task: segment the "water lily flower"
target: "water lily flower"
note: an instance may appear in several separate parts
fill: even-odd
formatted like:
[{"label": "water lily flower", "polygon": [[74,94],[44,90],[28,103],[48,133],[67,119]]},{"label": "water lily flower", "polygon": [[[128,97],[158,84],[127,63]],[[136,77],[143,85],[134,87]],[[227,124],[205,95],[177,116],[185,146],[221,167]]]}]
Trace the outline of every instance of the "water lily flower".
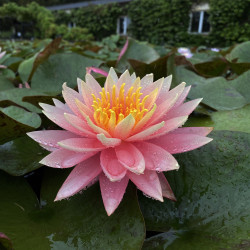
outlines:
[{"label": "water lily flower", "polygon": [[[6,53],[6,51],[1,52],[1,46],[0,49],[0,59],[3,58]],[[5,65],[1,65],[0,63],[0,68],[6,68],[6,66]]]},{"label": "water lily flower", "polygon": [[187,58],[191,58],[193,55],[190,50],[190,49],[182,47],[180,48],[178,48],[178,53],[179,53]]},{"label": "water lily flower", "polygon": [[56,197],[56,201],[69,197],[77,193],[95,181],[99,180],[102,197],[107,214],[111,215],[118,206],[122,199],[129,181],[130,180],[146,195],[163,202],[163,197],[175,200],[175,197],[163,172],[172,170],[176,170],[180,167],[172,154],[181,153],[198,148],[211,141],[206,135],[211,132],[212,128],[204,127],[181,127],[185,122],[190,114],[196,107],[200,103],[201,99],[184,102],[190,88],[183,83],[170,90],[171,76],[154,81],[153,74],[149,74],[141,79],[134,74],[130,75],[127,70],[118,78],[113,68],[111,67],[103,89],[93,77],[87,73],[85,81],[78,79],[78,92],[68,87],[64,83],[62,93],[65,100],[65,104],[54,98],[54,105],[40,104],[46,116],[64,130],[35,131],[27,134],[43,147],[52,152],[39,163],[55,168],[66,168],[75,167],[61,187]]},{"label": "water lily flower", "polygon": [[211,51],[215,52],[219,52],[221,50],[217,48],[211,48]]}]

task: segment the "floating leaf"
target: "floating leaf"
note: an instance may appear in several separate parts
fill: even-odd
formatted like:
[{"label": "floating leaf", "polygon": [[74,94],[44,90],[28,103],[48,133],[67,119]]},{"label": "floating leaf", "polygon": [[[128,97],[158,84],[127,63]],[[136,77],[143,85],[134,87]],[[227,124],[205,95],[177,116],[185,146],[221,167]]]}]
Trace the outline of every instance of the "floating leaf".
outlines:
[{"label": "floating leaf", "polygon": [[67,53],[69,54],[63,53],[65,54],[58,54],[52,55],[44,62],[38,67],[33,76],[31,86],[32,89],[42,91],[49,94],[57,94],[61,93],[62,89],[62,84],[67,81],[67,85],[74,88],[77,84],[77,77],[81,78],[83,79],[85,75],[86,71],[86,67],[92,66],[99,67],[101,61],[96,59],[92,59],[73,53]]},{"label": "floating leaf", "polygon": [[237,45],[230,53],[226,56],[228,60],[233,61],[234,59],[238,59],[237,62],[250,62],[250,53],[249,55],[250,47],[250,41],[248,41]]},{"label": "floating leaf", "polygon": [[[167,232],[171,229],[184,231],[184,242],[190,241],[190,249],[202,249],[202,246],[209,242],[208,246],[216,246],[216,242],[222,242],[226,244],[227,248],[237,249],[234,247],[249,241],[250,217],[249,211],[250,207],[249,197],[250,193],[250,179],[249,171],[250,159],[249,155],[250,145],[250,134],[246,133],[226,131],[216,131],[209,135],[215,140],[207,145],[199,149],[179,155],[176,155],[180,168],[178,172],[174,171],[168,172],[166,176],[177,198],[177,202],[166,200],[162,203],[145,198],[140,196],[140,203],[146,224],[148,230]],[[178,241],[173,243],[173,249],[182,249],[184,245],[179,245]]]},{"label": "floating leaf", "polygon": [[16,176],[20,176],[32,171],[42,166],[39,162],[42,158],[46,156],[47,152],[36,142],[28,137],[29,136],[25,136],[6,143],[0,146],[0,163],[1,161],[0,169],[1,169],[10,174]]},{"label": "floating leaf", "polygon": [[143,219],[138,206],[135,190],[134,188],[128,188],[124,198],[116,212],[112,216],[108,217],[102,204],[100,190],[97,184],[80,194],[73,197],[69,200],[65,200],[58,202],[53,202],[55,195],[69,171],[61,170],[52,170],[46,173],[41,193],[40,205],[35,195],[23,178],[13,177],[0,172],[0,195],[1,199],[0,214],[1,214],[0,227],[12,240],[14,249],[36,249],[38,245],[40,249],[127,249],[140,249],[144,240],[145,235]]},{"label": "floating leaf", "polygon": [[41,123],[41,119],[40,116],[35,113],[28,112],[21,108],[14,106],[10,106],[6,108],[0,108],[0,128],[1,126],[0,135],[0,144],[9,141],[26,133],[34,130],[39,127],[40,127]]}]

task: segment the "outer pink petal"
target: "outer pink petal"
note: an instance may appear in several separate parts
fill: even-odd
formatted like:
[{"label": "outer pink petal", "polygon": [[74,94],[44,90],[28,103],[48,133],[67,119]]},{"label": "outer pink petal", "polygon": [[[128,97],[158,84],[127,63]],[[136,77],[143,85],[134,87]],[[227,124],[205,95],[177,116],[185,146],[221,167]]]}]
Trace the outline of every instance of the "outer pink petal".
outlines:
[{"label": "outer pink petal", "polygon": [[80,94],[72,89],[67,87],[66,84],[64,84],[62,93],[65,100],[67,104],[70,108],[77,116],[82,117],[84,117],[83,116],[78,107],[76,104],[76,99],[77,99],[83,102],[83,99]]},{"label": "outer pink petal", "polygon": [[75,134],[72,133],[64,130],[44,130],[42,131],[36,131],[27,133],[27,135],[40,144],[42,144],[46,146],[54,147],[55,148],[59,148],[59,145],[56,143],[59,141],[75,137]]},{"label": "outer pink petal", "polygon": [[172,118],[182,116],[186,116],[190,115],[199,104],[201,102],[202,98],[200,99],[196,99],[185,103],[176,107],[173,107],[163,118],[163,120],[167,120]]},{"label": "outer pink petal", "polygon": [[162,148],[154,144],[146,142],[139,142],[141,143],[136,143],[135,146],[140,150],[143,155],[145,162],[146,169],[150,170],[154,170],[158,172],[165,171],[167,171],[179,169],[179,166],[177,162],[173,156],[168,152]]},{"label": "outer pink petal", "polygon": [[55,201],[61,200],[71,196],[77,193],[91,183],[94,178],[100,174],[102,170],[100,166],[99,155],[97,155],[77,165],[72,171],[60,189],[55,199]]},{"label": "outer pink petal", "polygon": [[[87,73],[85,77],[86,83],[89,87],[90,86],[91,89],[93,94],[95,94],[96,96],[98,95],[99,97],[99,92],[103,91],[102,90],[101,86],[100,85],[95,79],[92,75]],[[105,73],[107,74],[106,71]]]},{"label": "outer pink petal", "polygon": [[[185,86],[185,83],[183,83],[179,85],[166,94],[165,99],[166,100],[159,104],[156,110],[149,123],[149,124],[153,124],[163,117],[173,106],[180,95],[183,91]],[[157,105],[157,102],[156,103]]]},{"label": "outer pink petal", "polygon": [[188,116],[181,116],[183,117],[179,117],[173,118],[169,120],[165,121],[165,122],[164,126],[154,133],[144,138],[144,140],[148,140],[162,136],[169,132],[174,130],[181,126],[185,123],[188,118]]},{"label": "outer pink petal", "polygon": [[102,143],[98,140],[97,139],[85,138],[73,138],[69,139],[63,140],[59,142],[58,141],[58,145],[63,148],[77,152],[88,152],[99,151],[105,148]]},{"label": "outer pink petal", "polygon": [[[113,72],[111,75],[111,68],[108,77],[107,75],[106,81],[104,87],[105,85],[105,91],[110,93],[110,94],[112,93],[112,89],[113,85],[116,85],[116,83],[118,80],[116,73],[114,72],[116,76],[116,78],[115,76],[113,79]],[[114,78],[117,80],[115,82]]]},{"label": "outer pink petal", "polygon": [[98,152],[83,152],[79,153],[71,151],[64,149],[57,149],[41,160],[40,163],[47,166],[55,168],[68,168],[72,167],[96,154]]},{"label": "outer pink petal", "polygon": [[100,163],[104,173],[108,177],[110,181],[114,182],[115,181],[121,180],[126,174],[127,170],[118,160],[116,156],[115,150],[113,148],[109,148],[104,150],[101,152],[100,160]]},{"label": "outer pink petal", "polygon": [[115,138],[107,138],[102,132],[101,134],[97,134],[97,136],[96,136],[99,141],[106,147],[114,147],[120,145],[121,141],[121,139]]},{"label": "outer pink petal", "polygon": [[67,104],[62,103],[62,102],[55,98],[52,99],[56,107],[61,109],[68,113],[74,113],[72,111]]},{"label": "outer pink petal", "polygon": [[147,195],[148,195],[153,198],[163,202],[162,191],[161,185],[157,174],[155,171],[145,170],[144,174],[142,174],[138,175],[130,172],[127,172],[127,175],[129,178],[137,187],[139,189],[144,193]]},{"label": "outer pink petal", "polygon": [[125,140],[130,142],[137,141],[141,141],[146,139],[144,138],[148,138],[151,135],[155,133],[156,131],[161,129],[164,125],[165,123],[163,120],[163,122],[153,125],[130,137]]},{"label": "outer pink petal", "polygon": [[64,129],[69,131],[78,135],[84,136],[87,134],[77,129],[66,121],[66,120],[63,113],[57,113],[45,112],[43,111],[44,114],[51,120],[56,124]]},{"label": "outer pink petal", "polygon": [[121,181],[117,182],[110,182],[108,178],[103,174],[101,174],[99,178],[100,185],[102,197],[105,208],[106,211],[109,216],[114,212],[120,203],[124,195],[128,182],[129,179],[126,177],[124,177]]},{"label": "outer pink petal", "polygon": [[125,91],[129,89],[130,88],[132,83],[131,81],[131,77],[128,70],[126,70],[120,77],[118,80],[117,84],[116,86],[118,90],[119,90],[122,84],[125,83],[126,83],[125,87]]},{"label": "outer pink petal", "polygon": [[164,198],[165,197],[171,200],[176,201],[176,199],[172,190],[164,174],[163,173],[159,173],[158,175],[158,179],[159,178],[162,190],[162,194]]},{"label": "outer pink petal", "polygon": [[196,149],[212,141],[212,139],[207,137],[202,136],[193,134],[178,134],[170,133],[156,139],[150,140],[150,142],[160,146],[172,154],[180,153]]},{"label": "outer pink petal", "polygon": [[61,114],[62,114],[66,111],[64,109],[51,105],[43,103],[39,103],[39,107],[40,105],[44,111],[47,112]]},{"label": "outer pink petal", "polygon": [[213,127],[186,127],[182,128],[179,128],[172,132],[169,133],[173,134],[193,134],[203,136],[207,136],[213,129]]},{"label": "outer pink petal", "polygon": [[162,78],[150,84],[144,89],[143,90],[143,94],[141,98],[141,100],[144,96],[148,95],[157,88],[158,88],[158,93],[159,93],[163,84],[164,80],[164,78]]},{"label": "outer pink petal", "polygon": [[151,73],[152,74],[148,74],[144,76],[141,80],[141,88],[142,86],[141,92],[144,93],[144,89],[148,88],[146,87],[153,83],[153,74]]},{"label": "outer pink petal", "polygon": [[158,97],[156,101],[157,105],[161,104],[162,102],[166,100],[166,96],[170,88],[171,83],[172,79],[172,75],[171,75],[167,77],[166,77],[163,82],[163,84],[161,88],[161,92],[160,90]]},{"label": "outer pink petal", "polygon": [[117,158],[120,163],[126,168],[131,171],[135,173],[143,173],[143,172],[145,169],[145,162],[142,154],[133,144],[124,142],[123,143],[116,147],[115,149]]},{"label": "outer pink petal", "polygon": [[[78,85],[81,85],[81,91],[83,98],[84,102],[82,103],[85,103],[87,107],[91,107],[91,106],[93,103],[93,97],[90,95],[93,94],[97,97],[99,97],[99,93],[101,90],[97,93],[92,89],[90,84],[88,84],[82,80],[78,78],[77,81],[78,81]],[[87,78],[89,79],[90,77],[87,77],[87,75],[89,75],[88,73],[86,76],[86,80]],[[77,99],[81,100],[78,98],[77,98]],[[101,88],[100,85],[99,87]]]},{"label": "outer pink petal", "polygon": [[177,100],[173,107],[174,108],[182,104],[183,104],[183,103],[185,100],[191,88],[191,85],[186,87],[185,86],[184,90]]},{"label": "outer pink petal", "polygon": [[83,132],[84,135],[85,133],[85,137],[94,138],[96,138],[96,133],[94,133],[85,120],[82,119],[77,116],[65,113],[64,112],[64,116],[68,123],[70,124],[77,129]]}]

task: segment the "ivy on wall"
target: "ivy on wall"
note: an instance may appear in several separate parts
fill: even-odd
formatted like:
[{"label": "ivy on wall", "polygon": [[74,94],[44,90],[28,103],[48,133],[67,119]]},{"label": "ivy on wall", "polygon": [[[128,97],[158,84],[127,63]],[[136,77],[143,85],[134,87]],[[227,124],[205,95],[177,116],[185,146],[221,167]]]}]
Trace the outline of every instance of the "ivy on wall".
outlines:
[{"label": "ivy on wall", "polygon": [[250,17],[249,13],[250,5],[250,0],[240,0],[236,1],[236,0],[232,1],[224,0],[210,0],[210,22],[212,27],[212,31],[210,37],[211,44],[216,45],[228,46],[236,42],[242,42],[250,40]]}]

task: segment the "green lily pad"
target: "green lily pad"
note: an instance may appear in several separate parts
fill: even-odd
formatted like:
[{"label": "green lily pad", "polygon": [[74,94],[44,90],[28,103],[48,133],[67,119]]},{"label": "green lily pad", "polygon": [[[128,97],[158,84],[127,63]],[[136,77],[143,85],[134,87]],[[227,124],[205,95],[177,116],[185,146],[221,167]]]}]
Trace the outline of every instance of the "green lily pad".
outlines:
[{"label": "green lily pad", "polygon": [[250,85],[249,81],[250,77],[250,70],[249,70],[235,79],[231,81],[229,81],[234,88],[243,96],[244,96],[248,103],[250,103]]},{"label": "green lily pad", "polygon": [[10,80],[9,80],[5,77],[0,75],[0,91],[3,91],[14,88],[14,86]]},{"label": "green lily pad", "polygon": [[[250,194],[250,180],[249,170],[250,160],[249,156],[250,144],[250,134],[246,133],[226,131],[216,131],[209,136],[215,140],[202,148],[175,156],[181,166],[179,171],[172,171],[167,173],[167,177],[177,199],[177,203],[167,200],[163,203],[140,196],[140,203],[141,207],[146,223],[147,229],[156,231],[167,232],[171,229],[184,231],[191,236],[186,238],[196,247],[187,249],[202,249],[206,242],[213,242],[214,247],[216,241],[226,243],[227,248],[235,249],[234,246],[249,242],[250,218],[249,212],[250,208],[249,196]],[[170,249],[183,249],[174,247]]]},{"label": "green lily pad", "polygon": [[50,94],[57,94],[61,93],[62,89],[62,84],[66,81],[68,86],[74,88],[77,84],[77,77],[84,79],[86,72],[86,67],[92,66],[99,67],[102,61],[85,57],[78,54],[72,53],[62,53],[58,54],[52,55],[36,69],[32,78],[31,89],[38,90]]},{"label": "green lily pad", "polygon": [[0,168],[1,169],[10,174],[15,176],[19,176],[24,175],[41,167],[42,165],[38,162],[49,153],[41,147],[38,143],[26,136],[13,140],[6,143],[0,146],[0,159],[1,163]]},{"label": "green lily pad", "polygon": [[146,63],[150,63],[156,60],[160,57],[158,53],[148,44],[144,42],[140,42],[133,39],[129,39],[129,42],[127,50],[125,52],[121,58],[117,66],[117,68],[121,71],[125,71],[129,66],[128,59],[133,59],[142,62]]},{"label": "green lily pad", "polygon": [[238,45],[226,56],[228,60],[232,61],[234,59],[238,59],[237,62],[250,62],[250,57],[249,53],[250,49],[250,41],[249,41],[242,43]]},{"label": "green lily pad", "polygon": [[41,119],[39,115],[35,113],[28,112],[21,108],[14,106],[10,106],[6,108],[0,108],[0,128],[1,126],[0,135],[0,144],[4,143],[22,135],[26,133],[34,130],[39,127],[40,127],[41,123]]},{"label": "green lily pad", "polygon": [[247,104],[247,100],[236,90],[232,87],[228,81],[221,77],[217,77],[215,78],[211,78],[206,80],[206,82],[202,84],[200,82],[197,86],[193,85],[189,94],[189,97],[193,99],[198,98],[203,98],[202,103],[203,103],[214,109],[219,110],[231,110],[240,108]]},{"label": "green lily pad", "polygon": [[25,60],[21,62],[18,68],[19,75],[23,82],[27,82],[29,78],[29,76],[31,73],[33,66],[35,60],[37,56],[37,54],[36,54],[30,58]]},{"label": "green lily pad", "polygon": [[8,105],[15,105],[23,107],[32,112],[41,113],[41,109],[36,107],[33,105],[29,103],[22,101],[23,97],[30,96],[43,95],[43,93],[39,91],[31,90],[33,89],[19,88],[13,88],[15,89],[11,89],[3,91],[0,92],[0,106],[9,106],[5,104],[8,103],[10,104]]},{"label": "green lily pad", "polygon": [[20,250],[27,249],[132,249],[140,249],[143,243],[145,235],[145,231],[143,219],[138,206],[135,189],[129,186],[120,206],[112,216],[108,217],[104,209],[98,185],[92,186],[81,194],[76,195],[69,200],[65,200],[58,202],[53,202],[59,186],[61,186],[68,172],[64,170],[51,170],[45,174],[45,179],[42,185],[41,196],[41,203],[39,203],[34,193],[24,179],[19,177],[12,177],[0,172],[0,192],[1,200],[0,213],[2,217],[0,221],[0,227],[12,240],[14,249]]}]

